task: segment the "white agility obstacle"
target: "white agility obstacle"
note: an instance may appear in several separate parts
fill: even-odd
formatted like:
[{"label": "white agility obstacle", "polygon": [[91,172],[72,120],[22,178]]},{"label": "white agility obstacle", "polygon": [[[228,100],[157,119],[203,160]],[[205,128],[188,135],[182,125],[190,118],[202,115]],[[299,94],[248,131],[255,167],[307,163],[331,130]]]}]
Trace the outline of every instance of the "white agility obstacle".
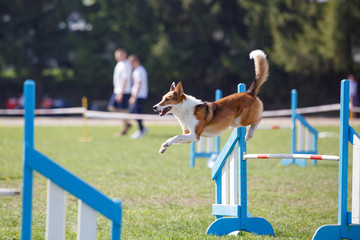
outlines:
[{"label": "white agility obstacle", "polygon": [[[213,204],[213,214],[217,219],[207,228],[207,234],[216,235],[226,235],[236,231],[244,231],[260,235],[274,235],[274,231],[271,225],[265,218],[253,217],[247,212],[247,160],[256,158],[261,159],[280,158],[284,157],[284,154],[247,154],[245,136],[247,128],[241,127],[234,130],[219,155],[212,169],[212,178],[215,182],[215,204]],[[322,240],[345,239],[360,240],[360,137],[349,124],[349,81],[343,80],[341,84],[340,134],[339,152],[339,156],[310,154],[287,154],[288,157],[294,158],[339,161],[338,225],[326,225],[319,228],[313,236],[313,240]],[[352,212],[348,212],[347,206],[348,194],[348,143],[353,144],[353,157]],[[245,84],[240,84],[238,92],[245,92]]]},{"label": "white agility obstacle", "polygon": [[97,212],[101,213],[112,222],[111,240],[120,240],[121,230],[121,226],[122,208],[120,200],[113,200],[108,197],[61,166],[34,148],[34,127],[35,105],[35,83],[31,79],[24,82],[25,111],[24,118],[25,119],[24,136],[24,157],[23,161],[24,165],[23,184],[23,202],[21,234],[21,240],[32,240],[32,206],[33,184],[33,172],[36,171],[48,179],[46,230],[45,240],[65,240],[66,193],[69,193],[77,197],[79,202],[78,213],[78,223],[77,240],[96,240],[96,234]]}]

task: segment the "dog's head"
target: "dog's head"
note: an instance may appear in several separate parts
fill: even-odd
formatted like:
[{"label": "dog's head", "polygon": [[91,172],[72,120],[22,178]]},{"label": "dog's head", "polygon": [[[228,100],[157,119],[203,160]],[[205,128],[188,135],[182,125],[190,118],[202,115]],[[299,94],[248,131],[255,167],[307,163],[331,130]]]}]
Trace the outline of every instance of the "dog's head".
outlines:
[{"label": "dog's head", "polygon": [[170,87],[170,91],[162,97],[162,100],[157,104],[153,106],[153,110],[160,113],[158,115],[163,116],[169,113],[171,113],[171,110],[179,104],[185,99],[185,95],[184,95],[182,83],[180,81],[175,87],[175,83],[173,82]]}]

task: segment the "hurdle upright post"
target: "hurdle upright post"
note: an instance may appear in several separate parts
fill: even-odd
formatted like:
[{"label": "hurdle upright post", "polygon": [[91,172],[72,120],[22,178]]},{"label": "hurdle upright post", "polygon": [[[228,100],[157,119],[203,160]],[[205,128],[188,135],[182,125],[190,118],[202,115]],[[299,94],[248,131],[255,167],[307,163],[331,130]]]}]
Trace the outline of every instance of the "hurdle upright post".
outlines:
[{"label": "hurdle upright post", "polygon": [[338,199],[339,203],[338,212],[338,223],[341,227],[340,233],[346,231],[346,226],[348,222],[347,209],[347,202],[348,170],[348,150],[349,128],[349,82],[345,81],[341,83],[341,94],[340,125],[340,132],[339,155],[340,160],[339,163],[339,182]]},{"label": "hurdle upright post", "polygon": [[[291,129],[291,154],[317,154],[317,134],[318,134],[317,130],[310,125],[302,116],[302,115],[297,113],[298,97],[297,90],[293,89],[291,92],[291,122],[292,120]],[[303,167],[307,166],[307,163],[305,159],[283,159],[280,164],[284,166],[294,164]],[[312,164],[316,166],[316,160],[312,160]],[[297,129],[297,121],[299,125]],[[304,129],[305,131],[305,137],[304,134]],[[309,143],[312,141],[312,144]],[[296,143],[298,146],[297,148]]]},{"label": "hurdle upright post", "polygon": [[[215,149],[216,153],[219,153],[220,151],[220,136],[219,136],[215,138]],[[215,100],[218,100],[222,98],[222,91],[219,89],[217,89],[215,93]]]},{"label": "hurdle upright post", "polygon": [[[240,229],[246,229],[247,225],[247,212],[248,214],[247,207],[247,160],[244,159],[243,156],[247,151],[247,147],[245,139],[246,131],[246,127],[241,127],[236,130],[238,130],[238,134],[241,136],[238,141],[238,160],[239,158],[238,164],[239,170],[238,168],[239,174],[239,192],[238,190],[240,205]],[[237,91],[240,93],[246,91],[246,85],[241,83],[238,87]]]},{"label": "hurdle upright post", "polygon": [[83,96],[81,100],[82,100],[82,108],[84,109],[83,118],[83,136],[79,138],[79,141],[82,142],[88,142],[92,141],[92,139],[88,134],[88,128],[86,112],[88,108],[88,101],[87,97]]},{"label": "hurdle upright post", "polygon": [[23,165],[24,170],[23,181],[23,208],[21,238],[23,240],[31,240],[31,233],[32,211],[32,203],[33,181],[33,172],[32,168],[28,167],[26,160],[27,149],[26,145],[29,145],[32,149],[34,146],[34,126],[35,92],[35,85],[34,81],[29,79],[25,81],[24,86],[24,94],[25,98],[24,107],[24,115],[25,123],[24,128]]}]

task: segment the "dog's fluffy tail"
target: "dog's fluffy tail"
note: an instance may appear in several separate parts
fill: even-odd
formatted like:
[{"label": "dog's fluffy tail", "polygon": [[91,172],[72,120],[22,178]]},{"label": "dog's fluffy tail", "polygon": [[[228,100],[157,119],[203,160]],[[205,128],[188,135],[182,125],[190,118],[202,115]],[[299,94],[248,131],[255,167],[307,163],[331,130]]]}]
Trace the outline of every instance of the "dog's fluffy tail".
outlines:
[{"label": "dog's fluffy tail", "polygon": [[253,82],[247,92],[249,94],[256,96],[258,92],[261,85],[267,80],[269,73],[269,68],[268,61],[267,61],[265,53],[261,50],[255,50],[250,53],[250,59],[254,59],[255,71],[255,77]]}]

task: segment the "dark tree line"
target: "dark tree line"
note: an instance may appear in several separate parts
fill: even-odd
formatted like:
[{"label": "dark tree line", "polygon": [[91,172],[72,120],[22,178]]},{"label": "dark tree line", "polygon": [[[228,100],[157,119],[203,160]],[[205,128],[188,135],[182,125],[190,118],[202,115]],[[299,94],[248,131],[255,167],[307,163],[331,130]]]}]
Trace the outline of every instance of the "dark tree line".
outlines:
[{"label": "dark tree line", "polygon": [[234,92],[238,83],[243,82],[249,85],[254,76],[253,62],[249,60],[248,53],[254,49],[264,49],[269,56],[271,75],[268,83],[263,86],[260,95],[266,101],[265,108],[289,107],[290,89],[297,88],[301,97],[300,105],[311,105],[338,101],[339,81],[352,71],[360,80],[359,60],[360,56],[360,29],[357,25],[360,21],[360,2],[356,0],[330,0],[326,2],[311,0],[306,1],[288,0],[89,0],[80,1],[58,0],[45,1],[15,0],[11,1],[1,0],[0,5],[0,106],[6,98],[18,94],[22,88],[22,82],[29,77],[37,81],[38,100],[46,93],[56,97],[64,97],[73,105],[79,105],[81,96],[88,96],[90,100],[108,98],[112,92],[113,52],[117,47],[124,47],[131,53],[138,54],[149,73],[151,98],[158,100],[172,81],[183,81],[186,92],[206,100],[212,100],[216,88],[222,89],[225,95]]}]

